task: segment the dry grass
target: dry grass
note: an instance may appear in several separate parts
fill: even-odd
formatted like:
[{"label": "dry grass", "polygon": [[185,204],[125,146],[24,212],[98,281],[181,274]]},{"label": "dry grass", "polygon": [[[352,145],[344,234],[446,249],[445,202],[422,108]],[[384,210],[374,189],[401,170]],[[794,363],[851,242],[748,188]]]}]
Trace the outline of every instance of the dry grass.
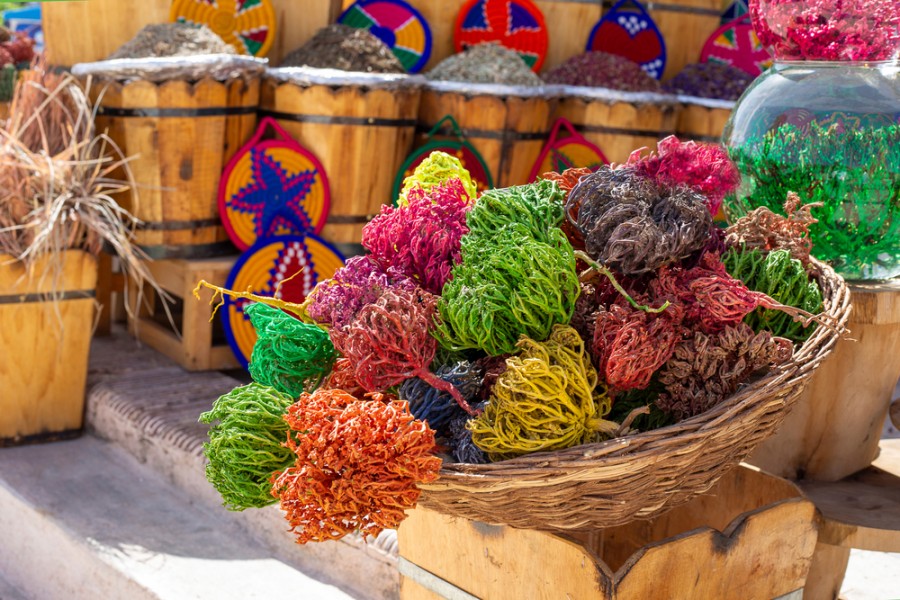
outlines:
[{"label": "dry grass", "polygon": [[95,132],[93,108],[78,82],[71,75],[51,73],[43,64],[38,63],[21,78],[12,102],[9,120],[0,130],[0,252],[29,264],[42,256],[56,254],[68,249],[81,249],[96,255],[104,247],[119,257],[124,272],[140,282],[150,280],[140,249],[132,244],[133,230],[138,221],[114,200],[135,194],[135,184],[126,157],[109,137]]}]

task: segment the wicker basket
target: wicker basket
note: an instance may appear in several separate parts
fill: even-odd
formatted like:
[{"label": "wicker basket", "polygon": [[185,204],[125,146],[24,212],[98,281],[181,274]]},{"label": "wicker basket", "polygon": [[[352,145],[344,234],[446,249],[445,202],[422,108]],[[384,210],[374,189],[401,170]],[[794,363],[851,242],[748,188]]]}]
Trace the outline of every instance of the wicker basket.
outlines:
[{"label": "wicker basket", "polygon": [[830,267],[818,262],[825,312],[834,321],[831,327],[820,326],[785,365],[752,382],[708,412],[664,428],[594,444],[584,445],[560,451],[536,453],[500,462],[483,465],[445,463],[438,480],[422,487],[421,504],[436,511],[493,524],[559,532],[613,527],[635,520],[655,517],[709,490],[723,474],[743,460],[758,444],[773,433],[785,417],[813,373],[834,347],[850,313],[850,296],[846,284]]}]

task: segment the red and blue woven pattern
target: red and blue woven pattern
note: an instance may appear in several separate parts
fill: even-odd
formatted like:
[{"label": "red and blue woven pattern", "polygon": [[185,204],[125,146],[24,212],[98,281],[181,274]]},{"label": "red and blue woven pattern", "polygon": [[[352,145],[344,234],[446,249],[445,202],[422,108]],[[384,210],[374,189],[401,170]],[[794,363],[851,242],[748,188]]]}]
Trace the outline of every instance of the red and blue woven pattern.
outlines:
[{"label": "red and blue woven pattern", "polygon": [[531,0],[470,0],[461,8],[457,18],[454,40],[457,53],[480,43],[497,43],[511,50],[516,51],[535,72],[539,71],[545,59],[549,43],[549,36],[543,14]]}]

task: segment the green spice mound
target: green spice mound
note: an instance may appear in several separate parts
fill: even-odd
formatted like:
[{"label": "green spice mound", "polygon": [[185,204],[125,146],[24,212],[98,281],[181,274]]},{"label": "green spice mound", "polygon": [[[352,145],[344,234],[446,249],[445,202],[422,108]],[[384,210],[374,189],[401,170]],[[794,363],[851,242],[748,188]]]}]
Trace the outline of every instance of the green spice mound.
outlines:
[{"label": "green spice mound", "polygon": [[427,78],[431,80],[468,82],[473,83],[524,86],[540,86],[544,83],[528,66],[517,53],[497,44],[485,43],[471,47],[463,52],[448,57],[426,74]]},{"label": "green spice mound", "polygon": [[195,26],[182,23],[164,23],[147,25],[137,33],[133,39],[127,42],[109,56],[108,59],[127,59],[161,57],[190,56],[217,54],[236,54],[236,50],[206,26]]},{"label": "green spice mound", "polygon": [[[758,250],[740,251],[733,249],[725,253],[722,259],[728,273],[732,276],[743,281],[750,290],[764,293],[780,303],[807,311],[812,314],[819,314],[823,308],[823,300],[821,290],[816,281],[811,281],[800,260],[792,259],[789,250],[778,250],[767,253]],[[804,327],[803,323],[793,321],[790,315],[781,311],[759,308],[747,316],[743,321],[756,332],[767,331],[778,337],[787,338],[794,342],[804,342],[815,329],[815,324]]]},{"label": "green spice mound", "polygon": [[232,511],[263,507],[277,501],[271,494],[270,478],[273,473],[282,471],[292,464],[296,458],[291,450],[283,446],[287,439],[289,426],[282,418],[293,403],[292,399],[272,388],[254,383],[235,389],[217,399],[211,410],[201,415],[199,422],[213,424],[209,431],[209,442],[204,444],[204,452],[209,462],[206,468],[206,478],[222,496],[224,506]]}]

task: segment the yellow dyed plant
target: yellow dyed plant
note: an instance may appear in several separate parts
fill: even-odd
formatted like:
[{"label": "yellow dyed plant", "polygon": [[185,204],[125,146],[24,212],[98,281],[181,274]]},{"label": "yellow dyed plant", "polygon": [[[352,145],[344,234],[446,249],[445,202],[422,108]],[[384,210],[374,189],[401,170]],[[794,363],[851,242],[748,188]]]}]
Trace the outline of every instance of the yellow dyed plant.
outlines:
[{"label": "yellow dyed plant", "polygon": [[521,353],[506,360],[507,369],[497,380],[487,406],[482,414],[469,422],[473,443],[494,461],[507,459],[539,451],[559,450],[612,437],[620,425],[604,419],[611,409],[611,401],[592,364],[579,334],[569,326],[555,325],[547,342],[540,342],[524,337],[517,343]]},{"label": "yellow dyed plant", "polygon": [[417,166],[412,175],[405,177],[397,204],[402,207],[408,204],[408,195],[412,189],[419,188],[428,193],[433,187],[454,178],[459,178],[470,199],[474,200],[477,196],[477,187],[468,171],[464,167],[459,159],[444,152],[434,151],[424,161]]}]

